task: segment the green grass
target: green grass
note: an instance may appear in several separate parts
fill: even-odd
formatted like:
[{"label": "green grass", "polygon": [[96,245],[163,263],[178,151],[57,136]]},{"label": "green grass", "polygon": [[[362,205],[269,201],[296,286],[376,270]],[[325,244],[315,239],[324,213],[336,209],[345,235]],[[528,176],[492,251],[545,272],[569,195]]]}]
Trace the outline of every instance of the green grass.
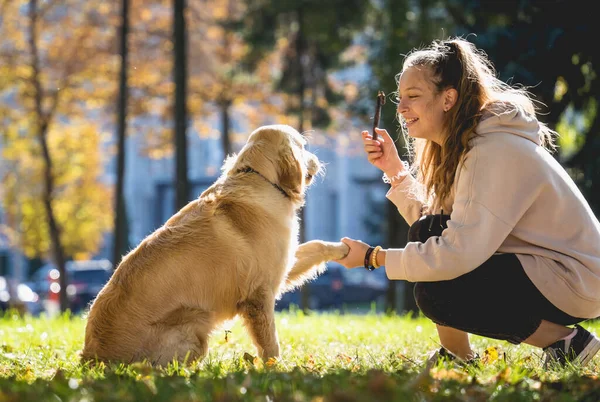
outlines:
[{"label": "green grass", "polygon": [[[364,315],[327,313],[304,315],[300,310],[276,315],[282,357],[278,361],[264,363],[255,358],[256,352],[239,321],[232,322],[228,330],[217,330],[211,339],[209,356],[199,363],[184,365],[174,363],[164,368],[152,368],[145,364],[99,366],[92,368],[79,364],[77,355],[83,344],[85,317],[64,315],[56,318],[36,318],[8,313],[0,320],[0,401],[295,401],[581,401],[600,401],[600,356],[584,368],[578,367],[544,370],[539,350],[523,345],[518,346],[472,335],[472,344],[485,359],[479,367],[461,367],[452,363],[440,363],[426,371],[424,362],[430,352],[438,348],[434,325],[426,319],[373,313]],[[586,322],[584,327],[599,332],[600,322]]]}]

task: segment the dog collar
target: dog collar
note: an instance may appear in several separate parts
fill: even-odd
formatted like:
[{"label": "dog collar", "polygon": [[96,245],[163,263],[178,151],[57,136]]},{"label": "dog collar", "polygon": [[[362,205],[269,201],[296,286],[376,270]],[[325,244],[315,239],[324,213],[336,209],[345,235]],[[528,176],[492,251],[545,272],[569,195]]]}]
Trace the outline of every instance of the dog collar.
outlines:
[{"label": "dog collar", "polygon": [[290,198],[288,194],[285,191],[285,190],[278,185],[270,181],[264,176],[259,172],[255,170],[250,167],[240,169],[236,172],[241,173],[253,173],[257,174],[283,194],[286,198]]}]

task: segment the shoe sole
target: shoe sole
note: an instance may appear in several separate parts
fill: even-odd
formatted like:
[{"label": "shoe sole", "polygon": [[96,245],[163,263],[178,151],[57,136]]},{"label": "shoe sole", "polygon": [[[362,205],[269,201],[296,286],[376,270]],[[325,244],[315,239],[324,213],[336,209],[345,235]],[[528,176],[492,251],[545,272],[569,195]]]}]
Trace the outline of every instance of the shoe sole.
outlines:
[{"label": "shoe sole", "polygon": [[596,354],[600,349],[600,339],[599,339],[592,335],[594,337],[590,341],[578,356],[575,360],[583,366],[590,362]]}]

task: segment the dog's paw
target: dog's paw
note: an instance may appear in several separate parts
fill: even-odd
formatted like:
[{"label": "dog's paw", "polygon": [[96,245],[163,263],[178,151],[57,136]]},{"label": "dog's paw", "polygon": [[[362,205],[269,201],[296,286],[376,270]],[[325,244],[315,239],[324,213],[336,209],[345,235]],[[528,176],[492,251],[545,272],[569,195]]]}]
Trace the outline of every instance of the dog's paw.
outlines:
[{"label": "dog's paw", "polygon": [[328,254],[332,260],[339,260],[344,258],[348,255],[349,251],[349,248],[345,243],[341,242],[333,242],[327,245],[329,253]]},{"label": "dog's paw", "polygon": [[323,261],[339,260],[345,257],[349,251],[349,247],[345,244],[341,242],[332,242],[317,240],[313,240],[308,242],[307,242],[300,245],[296,253],[296,258],[304,258],[310,256],[317,257]]}]

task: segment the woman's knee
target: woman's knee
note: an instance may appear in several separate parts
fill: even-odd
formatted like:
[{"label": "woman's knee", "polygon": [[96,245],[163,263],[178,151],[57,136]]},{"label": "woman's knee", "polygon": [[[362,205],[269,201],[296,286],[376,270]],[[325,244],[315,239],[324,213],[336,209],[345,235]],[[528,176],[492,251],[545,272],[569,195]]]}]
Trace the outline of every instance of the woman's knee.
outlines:
[{"label": "woman's knee", "polygon": [[447,303],[442,302],[444,298],[440,291],[438,284],[434,282],[419,282],[416,283],[413,291],[416,305],[425,316],[435,322],[445,321],[446,312],[443,310],[443,306]]}]

